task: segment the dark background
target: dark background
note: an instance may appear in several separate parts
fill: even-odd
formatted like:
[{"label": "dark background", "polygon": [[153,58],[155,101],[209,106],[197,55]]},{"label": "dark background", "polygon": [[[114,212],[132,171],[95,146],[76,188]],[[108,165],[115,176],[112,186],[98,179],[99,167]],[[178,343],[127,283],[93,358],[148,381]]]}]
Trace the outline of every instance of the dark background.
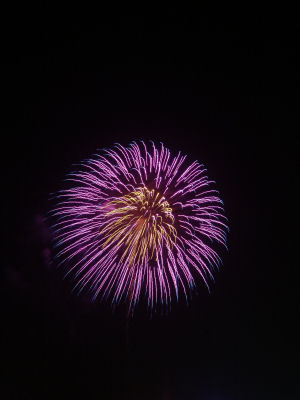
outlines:
[{"label": "dark background", "polygon": [[[1,391],[4,399],[202,399],[206,400],[259,399],[297,399],[300,394],[297,344],[298,296],[297,263],[291,256],[299,251],[294,243],[298,199],[296,169],[299,98],[299,27],[295,10],[245,10],[163,9],[119,9],[98,9],[50,2],[10,5],[4,9],[1,40],[3,108],[1,148],[3,165],[1,178],[4,185],[2,214],[4,290],[2,320],[1,365],[3,381]],[[62,272],[49,263],[51,256],[50,240],[45,217],[49,207],[49,194],[61,188],[62,180],[73,164],[118,141],[124,144],[139,139],[161,141],[174,152],[180,150],[207,165],[210,178],[216,180],[229,220],[229,252],[223,254],[224,263],[209,294],[202,286],[190,305],[176,304],[169,315],[149,316],[141,306],[126,329],[126,310],[121,307],[113,313],[107,304],[93,304],[71,292],[72,281],[62,280]]]}]

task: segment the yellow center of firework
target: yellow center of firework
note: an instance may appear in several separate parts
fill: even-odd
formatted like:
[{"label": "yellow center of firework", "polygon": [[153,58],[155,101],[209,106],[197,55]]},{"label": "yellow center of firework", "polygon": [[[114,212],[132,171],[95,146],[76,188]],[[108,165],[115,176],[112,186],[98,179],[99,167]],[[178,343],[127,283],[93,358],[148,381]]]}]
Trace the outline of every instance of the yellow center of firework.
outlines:
[{"label": "yellow center of firework", "polygon": [[122,261],[127,261],[130,265],[143,263],[146,260],[150,260],[156,258],[156,254],[159,253],[163,245],[166,244],[168,248],[172,247],[176,240],[177,232],[174,226],[174,218],[171,207],[165,197],[154,189],[150,190],[144,187],[112,201],[109,204],[110,211],[105,214],[107,222],[102,232],[107,238],[103,245],[103,248],[112,244],[122,250]]}]

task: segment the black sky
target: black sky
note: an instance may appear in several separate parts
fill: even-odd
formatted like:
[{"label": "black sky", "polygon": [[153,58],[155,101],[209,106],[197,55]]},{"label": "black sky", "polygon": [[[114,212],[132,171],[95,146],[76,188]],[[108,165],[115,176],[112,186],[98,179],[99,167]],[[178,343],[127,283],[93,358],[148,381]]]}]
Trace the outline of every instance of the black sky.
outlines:
[{"label": "black sky", "polygon": [[[2,152],[4,189],[2,206],[4,293],[2,360],[4,399],[202,399],[206,400],[259,399],[297,399],[300,393],[297,342],[298,297],[297,264],[291,255],[298,250],[293,241],[297,212],[297,140],[299,108],[299,27],[294,11],[264,12],[260,10],[211,11],[171,9],[90,9],[74,5],[35,2],[30,5],[8,5],[5,10],[2,37],[3,125]],[[49,265],[49,236],[44,219],[49,208],[49,194],[61,188],[63,178],[72,166],[101,148],[120,142],[124,144],[139,139],[161,141],[174,152],[180,150],[205,164],[210,178],[215,180],[224,202],[230,228],[228,253],[223,254],[224,262],[209,295],[203,286],[188,307],[182,302],[167,316],[156,315],[150,319],[141,306],[126,331],[126,311],[121,308],[114,313],[104,304],[89,304],[88,299],[71,294],[72,282],[62,279],[62,273]]]}]

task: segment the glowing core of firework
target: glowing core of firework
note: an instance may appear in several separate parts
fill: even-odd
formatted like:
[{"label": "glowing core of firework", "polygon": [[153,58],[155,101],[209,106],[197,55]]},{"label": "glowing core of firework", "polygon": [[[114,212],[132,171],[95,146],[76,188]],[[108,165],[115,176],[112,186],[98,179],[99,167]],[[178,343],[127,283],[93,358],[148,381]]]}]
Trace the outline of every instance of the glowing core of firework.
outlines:
[{"label": "glowing core of firework", "polygon": [[108,237],[106,241],[102,246],[104,248],[109,245],[124,249],[122,253],[121,261],[131,265],[143,263],[154,258],[155,250],[160,248],[164,245],[171,247],[176,240],[177,232],[174,226],[174,217],[169,204],[164,197],[154,189],[150,190],[145,187],[112,201],[109,205],[114,209],[106,213],[107,225],[104,221],[104,226],[102,230],[102,234]]}]

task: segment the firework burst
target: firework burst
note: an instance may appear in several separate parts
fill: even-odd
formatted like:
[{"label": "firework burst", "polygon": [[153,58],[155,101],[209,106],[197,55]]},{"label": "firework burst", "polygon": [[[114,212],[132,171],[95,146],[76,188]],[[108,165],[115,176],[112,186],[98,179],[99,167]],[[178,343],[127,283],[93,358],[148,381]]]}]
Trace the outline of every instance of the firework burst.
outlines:
[{"label": "firework burst", "polygon": [[210,186],[214,183],[208,180],[205,168],[196,161],[186,165],[186,156],[179,152],[174,158],[168,149],[162,144],[157,148],[154,143],[148,147],[144,142],[134,143],[127,147],[117,144],[112,148],[82,163],[79,171],[71,174],[68,179],[72,182],[72,187],[58,193],[58,203],[51,215],[58,219],[54,226],[56,246],[59,250],[57,256],[67,266],[68,272],[74,272],[79,292],[85,287],[93,293],[93,298],[110,298],[113,305],[117,304],[123,299],[129,298],[129,310],[133,310],[143,291],[148,301],[148,305],[152,309],[158,304],[167,305],[182,292],[187,300],[195,284],[195,277],[200,276],[207,286],[215,268],[222,262],[212,246],[216,243],[226,246],[226,237],[227,227],[222,204],[217,192]]}]

